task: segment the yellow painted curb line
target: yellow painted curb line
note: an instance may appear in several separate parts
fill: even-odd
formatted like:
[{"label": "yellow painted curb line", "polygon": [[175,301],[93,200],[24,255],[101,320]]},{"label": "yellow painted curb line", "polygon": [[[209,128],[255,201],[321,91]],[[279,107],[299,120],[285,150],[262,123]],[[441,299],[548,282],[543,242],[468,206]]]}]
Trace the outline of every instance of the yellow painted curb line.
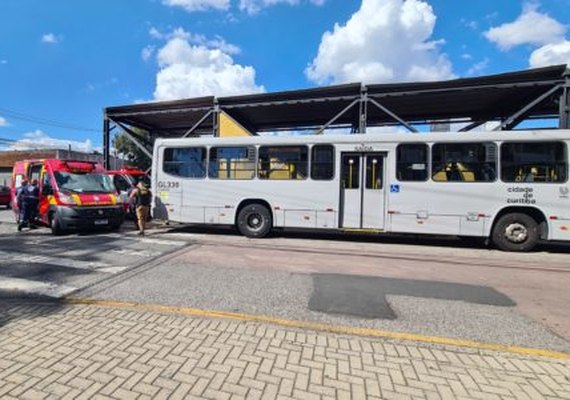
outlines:
[{"label": "yellow painted curb line", "polygon": [[233,320],[262,322],[277,325],[340,334],[369,337],[385,338],[471,348],[501,352],[505,352],[529,356],[536,356],[566,360],[570,360],[570,354],[556,351],[488,343],[466,340],[408,333],[394,332],[370,328],[331,325],[327,324],[283,319],[268,316],[200,309],[195,308],[113,301],[100,300],[87,298],[65,298],[64,303],[75,305],[93,305],[114,308],[129,309],[210,318],[235,319]]}]

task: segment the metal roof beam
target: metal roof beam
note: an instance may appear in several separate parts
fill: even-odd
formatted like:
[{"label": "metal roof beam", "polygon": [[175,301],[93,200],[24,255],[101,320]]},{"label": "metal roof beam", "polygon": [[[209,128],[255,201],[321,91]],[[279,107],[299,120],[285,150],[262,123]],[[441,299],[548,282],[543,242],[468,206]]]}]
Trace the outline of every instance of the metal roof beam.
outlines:
[{"label": "metal roof beam", "polygon": [[512,83],[498,84],[481,85],[458,87],[434,89],[436,88],[428,89],[409,90],[379,93],[373,92],[368,95],[371,97],[385,97],[398,96],[413,95],[448,92],[477,90],[482,89],[494,89],[517,88],[521,87],[544,86],[560,85],[565,81],[558,79],[556,80]]},{"label": "metal roof beam", "polygon": [[314,134],[319,135],[323,133],[325,129],[326,129],[331,125],[349,110],[355,105],[360,102],[360,98],[356,98],[358,99],[353,100],[350,104],[337,114],[330,120],[325,124],[318,129]]},{"label": "metal roof beam", "polygon": [[559,129],[570,129],[570,76],[566,74],[566,81],[563,88],[563,92],[560,98],[559,105]]},{"label": "metal roof beam", "polygon": [[[212,107],[196,107],[198,108],[190,107],[184,108],[171,109],[155,110],[143,111],[133,112],[127,112],[112,114],[108,116],[114,118],[133,116],[146,115],[166,114],[175,113],[179,113],[203,111],[207,111],[212,109]],[[159,104],[158,102],[154,104]]]},{"label": "metal roof beam", "polygon": [[116,124],[123,130],[123,132],[129,140],[135,144],[145,155],[151,159],[152,159],[152,153],[136,138],[137,134],[126,126],[120,123],[120,122],[112,121]]},{"label": "metal roof beam", "polygon": [[394,113],[382,105],[374,99],[369,97],[369,101],[377,107],[382,111],[387,114],[394,119],[404,126],[409,130],[414,133],[418,133],[419,131],[415,128],[402,119]]},{"label": "metal roof beam", "polygon": [[182,135],[182,138],[184,138],[190,135],[214,112],[211,108],[201,119],[197,122],[187,131]]},{"label": "metal roof beam", "polygon": [[524,119],[528,112],[547,98],[555,93],[563,87],[559,84],[544,93],[523,107],[506,119],[497,127],[492,130],[496,131],[507,130],[511,129],[520,123]]},{"label": "metal roof beam", "polygon": [[472,123],[460,129],[459,132],[466,132],[476,128],[488,122],[487,120],[481,120],[479,121],[475,121]]}]

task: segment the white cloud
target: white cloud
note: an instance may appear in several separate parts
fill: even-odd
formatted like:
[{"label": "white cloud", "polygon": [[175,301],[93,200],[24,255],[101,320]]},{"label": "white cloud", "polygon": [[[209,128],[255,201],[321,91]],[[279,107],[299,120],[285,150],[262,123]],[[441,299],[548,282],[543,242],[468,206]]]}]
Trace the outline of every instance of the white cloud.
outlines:
[{"label": "white cloud", "polygon": [[299,4],[299,0],[240,0],[239,5],[239,9],[248,13],[249,14],[255,14],[262,10],[261,9],[278,4],[282,4],[283,3],[291,5],[295,5]]},{"label": "white cloud", "polygon": [[2,59],[1,61],[0,59],[0,64],[3,65],[7,64],[9,62],[6,60]]},{"label": "white cloud", "polygon": [[[285,4],[293,6],[301,4],[301,0],[240,0],[239,5],[239,9],[246,12],[251,15],[255,14],[259,12],[264,8],[280,4]],[[308,2],[314,5],[321,6],[327,1],[325,0],[308,0]]]},{"label": "white cloud", "polygon": [[501,50],[508,50],[519,45],[527,45],[538,47],[530,54],[529,65],[533,68],[559,64],[570,64],[570,41],[565,38],[567,27],[556,20],[545,14],[538,12],[538,3],[527,3],[523,8],[521,15],[513,22],[507,23],[491,29],[484,34],[492,42],[496,43]]},{"label": "white cloud", "polygon": [[464,18],[463,17],[460,21],[464,26],[472,30],[478,30],[479,28],[479,24],[477,21],[473,20],[468,20]]},{"label": "white cloud", "polygon": [[155,27],[151,27],[149,31],[149,34],[152,38],[157,39],[164,39],[165,37],[165,35],[156,28]]},{"label": "white cloud", "polygon": [[439,46],[444,42],[431,40],[436,20],[432,7],[424,0],[363,0],[361,8],[343,25],[335,24],[333,31],[324,32],[316,57],[305,71],[309,79],[319,84],[339,83],[358,81],[369,82],[438,80],[453,78],[452,66],[447,56],[439,51]]},{"label": "white cloud", "polygon": [[57,44],[61,42],[62,41],[62,37],[60,36],[56,36],[55,34],[51,33],[46,33],[48,34],[44,34],[41,39],[41,42],[49,44]]},{"label": "white cloud", "polygon": [[155,46],[149,45],[148,44],[141,52],[141,56],[142,58],[145,62],[149,60],[153,55],[155,50]]},{"label": "white cloud", "polygon": [[0,117],[0,127],[3,127],[8,126],[8,123],[6,119],[1,116]]},{"label": "white cloud", "polygon": [[489,58],[485,58],[485,59],[473,65],[468,69],[467,74],[468,76],[477,75],[483,72],[488,66],[490,62]]},{"label": "white cloud", "polygon": [[225,10],[229,9],[230,4],[230,0],[161,0],[164,5],[175,7],[180,7],[184,9],[188,12],[203,11],[210,9]]},{"label": "white cloud", "polygon": [[509,50],[514,47],[527,44],[540,46],[563,41],[567,27],[546,14],[541,13],[537,11],[537,4],[529,3],[525,5],[521,14],[516,20],[490,29],[484,33],[485,37],[490,41],[496,44],[502,50]]},{"label": "white cloud", "polygon": [[536,50],[531,54],[529,62],[530,66],[534,68],[537,67],[541,67],[550,65],[565,64],[570,64],[570,41],[566,40],[561,42],[546,45]]},{"label": "white cloud", "polygon": [[[210,9],[223,10],[229,10],[231,1],[229,0],[161,0],[164,5],[175,7],[180,7],[184,9],[188,12],[205,11]],[[264,8],[280,4],[297,5],[304,1],[321,7],[327,0],[239,0],[239,9],[248,13],[249,14],[256,14]]]},{"label": "white cloud", "polygon": [[209,40],[199,35],[192,35],[179,28],[169,35],[168,42],[157,52],[157,59],[160,69],[157,74],[154,96],[156,100],[168,100],[192,97],[207,96],[222,96],[264,92],[264,87],[255,83],[255,69],[251,66],[244,66],[235,63],[231,55],[239,52],[239,48],[227,43],[221,38]]},{"label": "white cloud", "polygon": [[87,139],[83,142],[69,140],[57,139],[49,136],[40,130],[35,131],[24,134],[24,138],[17,141],[9,146],[8,150],[19,150],[42,149],[68,149],[71,144],[71,150],[87,152],[92,152],[94,148],[91,140]]}]

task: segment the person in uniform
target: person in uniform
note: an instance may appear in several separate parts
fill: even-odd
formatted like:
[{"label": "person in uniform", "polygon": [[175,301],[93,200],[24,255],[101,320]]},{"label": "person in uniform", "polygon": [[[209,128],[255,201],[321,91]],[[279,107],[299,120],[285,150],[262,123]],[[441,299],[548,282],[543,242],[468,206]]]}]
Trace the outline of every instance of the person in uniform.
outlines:
[{"label": "person in uniform", "polygon": [[139,231],[138,235],[144,236],[145,232],[146,221],[149,214],[150,207],[152,195],[151,191],[149,190],[147,186],[143,181],[139,181],[135,189],[131,193],[129,197],[129,201],[134,201],[136,209],[136,213],[137,223]]},{"label": "person in uniform", "polygon": [[26,217],[25,213],[25,209],[23,205],[23,196],[24,190],[28,185],[28,179],[23,179],[19,187],[17,188],[15,196],[15,200],[19,211],[18,216],[18,231],[21,231],[23,225]]},{"label": "person in uniform", "polygon": [[39,202],[39,188],[37,179],[33,179],[31,184],[24,182],[18,191],[17,196],[19,211],[18,231],[20,231],[26,226],[32,229],[37,229],[36,225],[35,225]]}]

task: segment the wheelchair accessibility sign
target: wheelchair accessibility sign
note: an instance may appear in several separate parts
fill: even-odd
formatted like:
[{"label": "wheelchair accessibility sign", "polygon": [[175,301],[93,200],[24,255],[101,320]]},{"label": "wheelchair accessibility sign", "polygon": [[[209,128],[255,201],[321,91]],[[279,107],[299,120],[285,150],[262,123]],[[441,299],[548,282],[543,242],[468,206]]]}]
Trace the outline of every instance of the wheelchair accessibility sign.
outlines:
[{"label": "wheelchair accessibility sign", "polygon": [[390,187],[390,193],[400,193],[400,185],[396,184],[391,184]]}]

